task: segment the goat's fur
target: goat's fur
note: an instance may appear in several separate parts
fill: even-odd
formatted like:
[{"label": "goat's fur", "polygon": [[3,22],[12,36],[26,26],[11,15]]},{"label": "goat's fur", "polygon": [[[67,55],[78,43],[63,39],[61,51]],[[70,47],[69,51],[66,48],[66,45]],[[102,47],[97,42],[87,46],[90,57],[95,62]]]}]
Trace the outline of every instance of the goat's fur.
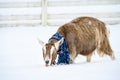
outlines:
[{"label": "goat's fur", "polygon": [[[75,19],[70,22],[67,23],[61,26],[57,31],[58,32],[62,34],[67,42],[69,47],[71,63],[72,63],[79,53],[80,54],[86,56],[87,60],[87,62],[90,62],[91,61],[91,57],[94,51],[96,50],[100,56],[103,56],[105,54],[109,55],[112,58],[110,59],[115,59],[115,57],[113,53],[113,50],[111,48],[108,37],[109,33],[109,32],[106,26],[105,27],[105,23],[95,18],[89,17],[79,17]],[[55,44],[57,41],[55,39],[51,39],[46,45],[48,45],[51,49],[51,46]],[[47,50],[45,51],[50,51],[50,49],[45,49]],[[52,57],[52,61],[56,60],[55,59],[55,58],[53,59]],[[47,48],[47,46],[45,47]],[[49,54],[48,52],[47,54]],[[56,52],[57,54],[57,51]]]},{"label": "goat's fur", "polygon": [[65,38],[69,46],[71,60],[74,61],[75,57],[79,54],[87,56],[87,62],[90,62],[92,54],[95,50],[96,49],[100,56],[103,56],[105,54],[109,55],[113,60],[115,58],[113,52],[113,50],[111,48],[108,37],[109,34],[107,33],[109,32],[106,27],[104,23],[101,21],[97,19],[90,17],[80,17],[76,19],[75,19],[70,22],[65,24],[58,29],[58,32],[62,34]]}]

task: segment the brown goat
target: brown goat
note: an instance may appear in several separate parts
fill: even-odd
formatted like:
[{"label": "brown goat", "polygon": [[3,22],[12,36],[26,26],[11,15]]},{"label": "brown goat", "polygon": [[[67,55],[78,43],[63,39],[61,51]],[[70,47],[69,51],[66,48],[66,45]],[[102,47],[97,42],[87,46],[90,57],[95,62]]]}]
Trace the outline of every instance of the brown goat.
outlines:
[{"label": "brown goat", "polygon": [[[87,62],[90,62],[91,60],[92,53],[93,53],[96,49],[98,53],[101,57],[102,56],[105,54],[109,55],[112,58],[110,59],[115,59],[115,57],[113,53],[113,50],[112,50],[109,42],[108,35],[109,34],[107,29],[104,23],[101,21],[95,18],[89,17],[80,17],[78,18],[77,18],[68,23],[65,24],[60,27],[57,31],[58,32],[62,34],[67,42],[69,47],[71,63],[73,63],[74,60],[77,56],[79,54],[83,55],[87,57]],[[54,39],[52,39],[47,43],[45,43],[39,40],[40,43],[43,47],[43,55],[46,65],[52,65],[55,60],[57,55],[57,51],[59,48],[59,47],[63,40],[62,39],[58,41]]]}]

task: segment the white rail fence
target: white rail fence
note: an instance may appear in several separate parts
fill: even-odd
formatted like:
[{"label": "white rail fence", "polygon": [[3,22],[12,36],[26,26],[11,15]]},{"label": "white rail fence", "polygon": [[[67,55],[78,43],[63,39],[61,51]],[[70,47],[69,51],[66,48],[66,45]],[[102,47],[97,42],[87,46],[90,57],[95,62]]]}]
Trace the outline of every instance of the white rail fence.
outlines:
[{"label": "white rail fence", "polygon": [[119,24],[120,22],[120,0],[5,0],[1,0],[0,3],[0,27],[15,26],[40,26],[38,25],[47,26],[58,26],[63,24],[77,17],[82,16],[90,16],[95,17],[102,20],[108,24]]}]

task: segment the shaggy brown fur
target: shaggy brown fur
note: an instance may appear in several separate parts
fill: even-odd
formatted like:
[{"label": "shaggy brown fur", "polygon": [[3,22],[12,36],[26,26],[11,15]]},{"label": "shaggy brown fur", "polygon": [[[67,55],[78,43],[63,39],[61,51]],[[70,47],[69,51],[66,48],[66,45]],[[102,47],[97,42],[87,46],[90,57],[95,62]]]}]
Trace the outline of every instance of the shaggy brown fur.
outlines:
[{"label": "shaggy brown fur", "polygon": [[[101,56],[103,56],[105,54],[110,56],[112,58],[110,59],[115,59],[115,57],[113,53],[113,50],[111,48],[108,37],[108,31],[104,23],[101,21],[97,19],[90,17],[81,17],[77,18],[68,23],[65,24],[59,28],[57,32],[61,33],[63,35],[67,42],[69,47],[71,63],[72,63],[79,53],[80,54],[86,56],[87,60],[87,62],[90,62],[91,61],[91,57],[94,51],[97,50],[98,54]],[[62,39],[58,41],[54,39],[50,39],[48,43],[45,43],[39,40],[40,43],[43,47],[43,54],[44,60],[46,64],[46,65],[50,65],[54,64],[57,54],[57,50],[58,50],[61,43],[62,43]]]},{"label": "shaggy brown fur", "polygon": [[90,17],[80,17],[76,19],[75,19],[70,22],[66,24],[65,24],[58,29],[58,32],[62,34],[65,38],[69,46],[70,54],[71,61],[73,62],[76,56],[79,54],[87,56],[87,62],[90,62],[92,54],[96,49],[97,51],[100,55],[101,56],[103,56],[105,54],[109,55],[112,59],[115,59],[114,55],[109,42],[108,37],[108,31],[103,22],[97,19]]}]

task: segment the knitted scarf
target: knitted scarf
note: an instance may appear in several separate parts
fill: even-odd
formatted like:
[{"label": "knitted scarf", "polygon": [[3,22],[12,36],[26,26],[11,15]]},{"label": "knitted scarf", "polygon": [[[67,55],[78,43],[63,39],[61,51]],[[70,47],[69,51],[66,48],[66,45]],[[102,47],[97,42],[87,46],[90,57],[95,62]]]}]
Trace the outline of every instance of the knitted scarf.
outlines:
[{"label": "knitted scarf", "polygon": [[58,55],[58,60],[57,64],[69,64],[70,62],[70,54],[69,50],[68,45],[64,37],[58,32],[54,34],[50,39],[54,39],[59,40],[62,38],[64,38],[64,40],[62,44],[61,44],[57,53]]}]

